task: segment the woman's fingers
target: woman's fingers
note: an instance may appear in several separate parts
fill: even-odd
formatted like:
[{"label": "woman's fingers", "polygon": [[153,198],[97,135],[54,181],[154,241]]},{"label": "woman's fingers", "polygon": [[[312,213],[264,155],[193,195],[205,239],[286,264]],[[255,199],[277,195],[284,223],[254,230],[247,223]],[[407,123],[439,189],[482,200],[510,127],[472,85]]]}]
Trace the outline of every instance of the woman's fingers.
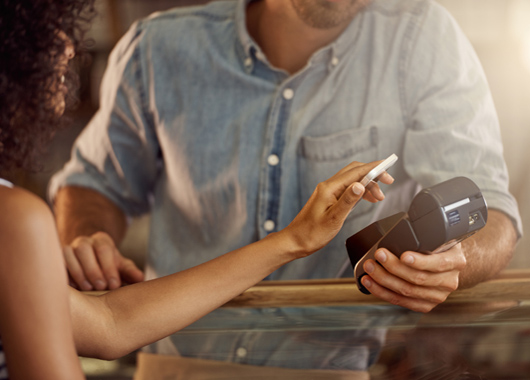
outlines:
[{"label": "woman's fingers", "polygon": [[389,174],[387,172],[383,172],[378,178],[378,182],[380,182],[389,185],[393,183],[394,182],[394,178]]},{"label": "woman's fingers", "polygon": [[[383,161],[381,160],[365,164],[358,162],[353,162],[348,165],[339,171],[335,176],[331,177],[328,181],[339,181],[340,185],[337,189],[340,189],[340,193],[336,194],[337,200],[344,190],[350,186],[352,182],[356,182],[361,180],[366,175],[375,167]],[[385,197],[379,185],[376,181],[371,181],[366,187],[363,198],[372,203],[384,200]],[[388,185],[394,183],[394,178],[386,172],[385,172],[378,177],[377,181]]]},{"label": "woman's fingers", "polygon": [[[353,162],[342,169],[329,179],[318,184],[312,195],[304,207],[287,228],[300,247],[300,251],[311,253],[325,246],[340,230],[346,218],[354,207],[366,194],[365,187],[358,182],[382,161],[367,163]],[[373,203],[385,198],[376,184],[378,190],[368,197]],[[393,180],[385,176],[387,182]]]},{"label": "woman's fingers", "polygon": [[364,186],[356,181],[346,190],[338,200],[328,211],[328,217],[331,221],[335,221],[339,222],[341,226],[344,221],[353,208],[361,199],[365,191]]},{"label": "woman's fingers", "polygon": [[[376,166],[382,161],[377,161],[366,164],[358,162],[353,162],[341,170],[335,175],[327,180],[319,184],[314,194],[314,202],[320,203],[321,207],[327,210],[329,218],[338,221],[342,224],[344,220],[358,202],[362,198],[374,203],[384,199],[384,195],[377,183],[371,183],[371,192],[358,182]],[[391,183],[393,179],[389,174],[383,176],[387,183]]]},{"label": "woman's fingers", "polygon": [[376,202],[384,200],[385,196],[380,187],[376,182],[370,182],[366,187],[367,192],[366,190],[365,194],[364,199],[372,203],[376,203]]}]

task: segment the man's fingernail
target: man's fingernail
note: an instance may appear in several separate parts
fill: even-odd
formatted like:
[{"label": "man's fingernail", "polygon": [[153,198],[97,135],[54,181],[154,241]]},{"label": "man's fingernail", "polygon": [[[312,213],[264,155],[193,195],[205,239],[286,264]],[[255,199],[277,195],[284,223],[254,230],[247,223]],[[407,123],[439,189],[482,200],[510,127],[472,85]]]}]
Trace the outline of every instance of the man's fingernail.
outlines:
[{"label": "man's fingernail", "polygon": [[412,264],[414,263],[414,259],[413,255],[408,254],[410,255],[405,255],[405,257],[403,259],[404,262],[408,264]]},{"label": "man's fingernail", "polygon": [[353,192],[355,195],[359,195],[363,193],[364,189],[362,185],[359,183],[355,183],[352,188]]},{"label": "man's fingernail", "polygon": [[376,260],[382,263],[386,262],[387,258],[385,251],[379,250],[375,255]]},{"label": "man's fingernail", "polygon": [[87,281],[86,280],[82,282],[81,286],[82,290],[88,291],[93,289],[92,285]]},{"label": "man's fingernail", "polygon": [[106,285],[104,281],[100,280],[96,280],[95,283],[95,285],[96,289],[101,290],[105,289]]},{"label": "man's fingernail", "polygon": [[365,271],[368,273],[373,273],[375,269],[374,265],[370,262],[367,262],[364,267]]},{"label": "man's fingernail", "polygon": [[114,289],[119,287],[119,281],[115,278],[110,278],[109,281],[109,288]]},{"label": "man's fingernail", "polygon": [[370,288],[372,285],[372,283],[370,279],[365,276],[366,277],[363,277],[362,281],[363,285],[367,288]]}]

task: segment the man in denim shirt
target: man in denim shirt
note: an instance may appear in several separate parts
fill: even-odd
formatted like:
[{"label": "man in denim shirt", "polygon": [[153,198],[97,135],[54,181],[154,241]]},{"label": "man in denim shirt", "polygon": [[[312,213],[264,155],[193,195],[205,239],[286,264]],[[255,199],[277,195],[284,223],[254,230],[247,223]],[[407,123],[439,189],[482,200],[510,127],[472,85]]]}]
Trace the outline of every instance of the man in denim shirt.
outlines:
[{"label": "man in denim shirt", "polygon": [[[347,260],[344,245],[346,238],[378,218],[406,209],[417,190],[459,175],[471,178],[481,189],[490,209],[487,227],[462,244],[440,255],[403,254],[400,260],[382,249],[377,257],[382,266],[367,262],[365,284],[376,297],[417,311],[428,312],[457,288],[472,286],[497,274],[507,263],[522,229],[516,203],[508,190],[508,177],[496,114],[485,76],[470,44],[448,13],[431,0],[373,1],[259,0],[216,1],[202,7],[182,8],[159,13],[134,24],[113,51],[102,85],[100,109],[76,142],[71,161],[53,179],[50,190],[55,206],[62,241],[73,246],[66,256],[70,275],[82,290],[116,288],[122,280],[140,281],[144,275],[115,249],[125,234],[127,217],[151,212],[149,250],[145,277],[152,278],[188,268],[263,237],[289,224],[317,184],[351,161],[369,162],[396,153],[401,159],[389,170],[396,182],[386,191],[387,199],[377,207],[366,201],[358,205],[337,237],[320,253],[287,265],[269,277],[274,280],[335,277],[343,275]],[[178,347],[181,353],[201,352],[207,358],[216,358],[215,350],[233,350],[233,361],[264,365],[283,365],[279,361],[263,358],[278,345],[244,335],[229,341],[194,340]],[[319,361],[310,355],[293,366],[303,368],[311,367],[365,369],[370,358]]]}]

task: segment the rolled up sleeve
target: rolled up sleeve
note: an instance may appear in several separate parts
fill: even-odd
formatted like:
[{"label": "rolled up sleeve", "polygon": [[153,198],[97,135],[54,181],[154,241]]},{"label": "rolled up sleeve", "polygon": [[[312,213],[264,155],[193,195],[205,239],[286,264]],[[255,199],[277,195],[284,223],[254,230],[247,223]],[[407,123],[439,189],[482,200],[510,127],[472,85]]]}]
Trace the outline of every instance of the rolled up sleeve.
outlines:
[{"label": "rolled up sleeve", "polygon": [[402,99],[407,122],[407,133],[405,138],[404,165],[408,174],[423,186],[429,186],[456,176],[465,176],[477,183],[490,208],[502,211],[511,218],[519,234],[522,235],[522,225],[516,201],[508,189],[509,181],[507,168],[503,156],[503,149],[498,119],[486,77],[479,61],[470,43],[451,16],[439,6],[432,2],[426,2],[430,7],[415,35],[410,37],[408,53],[402,57],[401,74]]},{"label": "rolled up sleeve", "polygon": [[135,24],[112,51],[101,85],[100,108],[75,142],[70,160],[63,169],[54,175],[49,185],[49,196],[52,201],[59,188],[66,186],[79,186],[89,188],[99,192],[117,205],[128,215],[138,215],[149,211],[151,195],[160,164],[160,149],[154,126],[155,121],[150,106],[148,76],[141,70],[143,57],[141,46],[144,33],[139,24]]}]

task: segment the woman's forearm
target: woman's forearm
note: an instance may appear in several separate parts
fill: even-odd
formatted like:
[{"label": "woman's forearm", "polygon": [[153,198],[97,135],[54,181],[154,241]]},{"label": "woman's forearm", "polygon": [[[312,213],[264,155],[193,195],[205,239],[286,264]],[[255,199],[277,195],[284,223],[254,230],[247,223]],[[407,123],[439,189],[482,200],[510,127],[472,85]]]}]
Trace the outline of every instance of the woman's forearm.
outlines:
[{"label": "woman's forearm", "polygon": [[[81,300],[78,292],[73,303],[73,314],[77,347],[80,355],[112,359],[122,356],[138,348],[172,334],[188,325],[237,296],[281,266],[297,258],[298,253],[294,243],[283,232],[268,236],[264,239],[187,270],[158,279],[124,287],[97,297],[84,296]],[[88,323],[94,328],[84,328]]]}]

